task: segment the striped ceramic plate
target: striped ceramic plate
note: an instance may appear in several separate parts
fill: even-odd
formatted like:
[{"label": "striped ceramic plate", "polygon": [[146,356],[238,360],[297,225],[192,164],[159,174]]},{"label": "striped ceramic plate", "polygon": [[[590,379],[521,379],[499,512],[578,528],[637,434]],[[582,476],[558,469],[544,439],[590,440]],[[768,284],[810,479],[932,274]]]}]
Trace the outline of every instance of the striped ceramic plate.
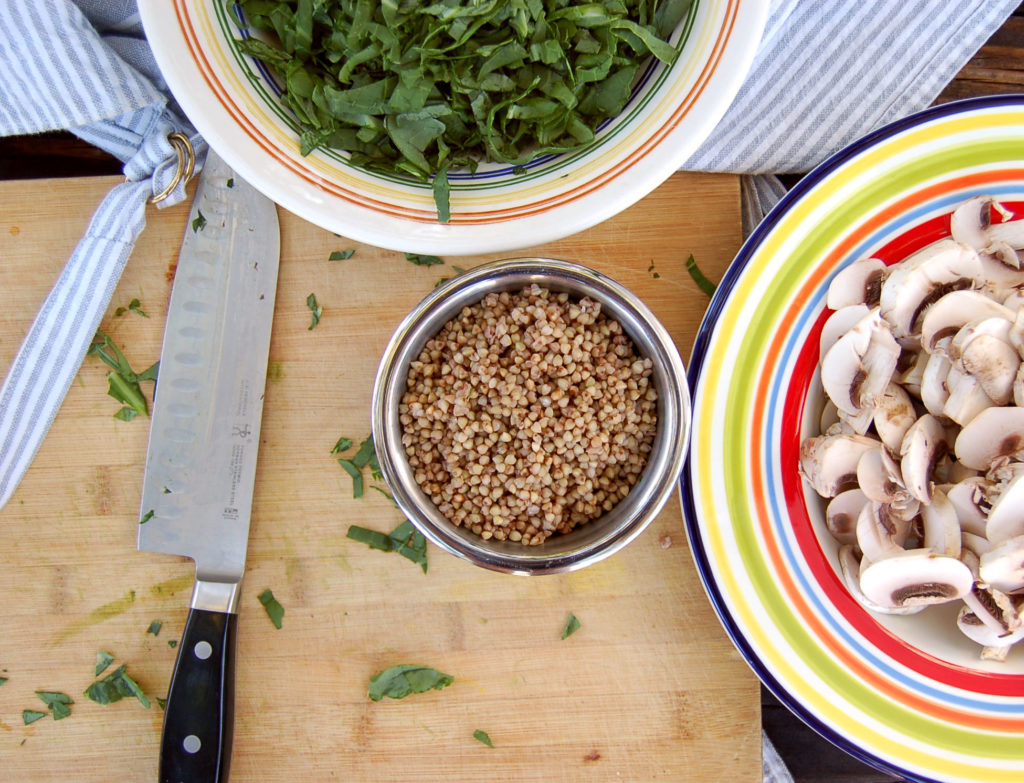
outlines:
[{"label": "striped ceramic plate", "polygon": [[981,662],[978,648],[954,628],[955,609],[934,608],[916,616],[878,618],[851,599],[837,574],[836,547],[824,530],[822,501],[805,487],[797,471],[799,442],[815,428],[822,398],[816,368],[827,285],[840,267],[868,254],[893,262],[949,233],[949,214],[958,203],[976,194],[995,194],[1019,216],[1024,215],[1024,96],[1004,96],[939,106],[875,132],[828,160],[791,191],[750,238],[715,295],[697,341],[690,371],[694,400],[691,452],[683,483],[683,500],[693,551],[705,585],[728,632],[768,688],[823,736],[876,767],[915,780],[1024,781],[1024,648],[1015,648],[1005,663]]},{"label": "striped ceramic plate", "polygon": [[452,216],[449,224],[439,224],[429,185],[373,174],[350,165],[344,154],[320,151],[301,157],[294,118],[279,105],[279,83],[263,65],[239,52],[235,40],[248,34],[231,0],[139,0],[140,13],[156,58],[177,101],[195,126],[232,167],[280,205],[322,227],[374,245],[423,252],[469,254],[520,248],[566,236],[612,216],[651,191],[683,163],[709,134],[733,98],[752,61],[767,16],[768,0],[695,0],[671,40],[680,54],[672,68],[650,67],[622,114],[602,128],[595,142],[580,153],[543,157],[518,174],[505,165],[483,165],[475,175],[452,173]]}]

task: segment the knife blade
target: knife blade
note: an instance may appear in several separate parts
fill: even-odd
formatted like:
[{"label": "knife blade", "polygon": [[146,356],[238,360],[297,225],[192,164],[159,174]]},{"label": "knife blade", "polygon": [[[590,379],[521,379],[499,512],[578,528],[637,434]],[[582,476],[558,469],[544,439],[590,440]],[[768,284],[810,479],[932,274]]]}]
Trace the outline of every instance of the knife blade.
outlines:
[{"label": "knife blade", "polygon": [[245,566],[280,249],[279,227],[275,204],[243,180],[210,150],[196,189],[177,264],[163,340],[141,499],[138,549],[185,556],[195,560],[196,580],[166,703],[161,745],[159,780],[166,783],[226,781],[230,765],[233,718],[235,633],[240,586]]}]

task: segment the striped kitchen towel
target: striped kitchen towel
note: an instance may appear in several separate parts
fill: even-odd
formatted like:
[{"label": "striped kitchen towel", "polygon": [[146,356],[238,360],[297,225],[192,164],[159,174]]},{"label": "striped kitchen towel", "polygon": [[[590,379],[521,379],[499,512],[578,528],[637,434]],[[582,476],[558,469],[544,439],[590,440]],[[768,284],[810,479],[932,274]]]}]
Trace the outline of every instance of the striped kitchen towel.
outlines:
[{"label": "striped kitchen towel", "polygon": [[929,106],[976,52],[1019,6],[1019,0],[827,0],[773,0],[765,31],[748,76],[722,120],[682,169],[749,174],[743,180],[745,229],[747,234],[785,192],[775,174],[804,173],[866,133]]},{"label": "striped kitchen towel", "polygon": [[[8,501],[38,449],[88,349],[137,237],[144,227],[146,202],[172,185],[178,163],[177,151],[167,137],[175,131],[187,135],[201,154],[206,146],[169,100],[143,35],[133,0],[1,0],[0,5],[0,135],[27,134],[64,128],[123,160],[126,179],[104,198],[36,317],[0,388],[0,508]],[[158,206],[168,206],[184,199],[184,182],[178,182]]]}]

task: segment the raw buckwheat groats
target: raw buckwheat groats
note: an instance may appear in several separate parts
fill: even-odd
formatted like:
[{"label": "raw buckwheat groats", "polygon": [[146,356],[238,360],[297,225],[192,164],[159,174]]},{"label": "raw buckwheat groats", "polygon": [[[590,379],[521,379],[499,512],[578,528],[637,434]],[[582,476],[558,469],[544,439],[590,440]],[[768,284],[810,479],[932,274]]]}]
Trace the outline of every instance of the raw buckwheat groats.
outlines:
[{"label": "raw buckwheat groats", "polygon": [[410,365],[406,390],[399,408],[404,447],[418,484],[447,518],[483,537],[534,545],[602,515],[628,494],[643,470],[655,436],[657,395],[651,380],[652,362],[639,356],[618,322],[600,313],[600,304],[589,298],[578,299],[534,285],[519,292],[490,293],[479,303],[465,307],[434,336]]}]

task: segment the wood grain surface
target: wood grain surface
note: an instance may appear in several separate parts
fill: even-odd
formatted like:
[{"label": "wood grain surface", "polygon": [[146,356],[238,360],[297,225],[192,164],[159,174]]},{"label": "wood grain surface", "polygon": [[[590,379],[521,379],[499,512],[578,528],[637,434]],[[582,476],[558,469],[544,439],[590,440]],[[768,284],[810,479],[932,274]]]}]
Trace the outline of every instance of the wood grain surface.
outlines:
[{"label": "wood grain surface", "polygon": [[[430,547],[428,574],[396,554],[382,553],[345,538],[350,523],[388,532],[402,520],[396,509],[376,491],[354,500],[350,480],[329,453],[340,435],[359,441],[369,433],[369,398],[377,360],[396,323],[455,264],[468,268],[484,258],[448,259],[446,266],[414,267],[399,254],[352,243],[281,211],[282,258],[247,568],[239,619],[237,716],[232,781],[461,781],[502,780],[760,781],[760,695],[757,681],[720,627],[695,571],[675,497],[639,540],[608,560],[573,574],[529,578],[490,573]],[[105,365],[88,357],[25,480],[0,516],[0,678],[0,780],[150,781],[155,779],[162,710],[129,700],[101,706],[86,699],[97,651],[109,651],[152,698],[165,695],[194,579],[190,560],[135,551],[148,419],[114,420],[119,404],[106,394]],[[739,247],[738,180],[728,175],[676,174],[647,199],[610,221],[569,239],[519,254],[571,258],[608,273],[641,295],[664,322],[686,358],[707,301],[684,269],[691,252],[709,277],[718,280]],[[8,368],[25,331],[100,199],[119,177],[0,182],[0,369]],[[169,291],[188,206],[153,210],[102,324],[138,371],[157,360]],[[370,675],[401,662],[433,666],[456,677],[447,690],[374,703],[365,695]],[[22,710],[45,710],[35,690],[66,692],[74,701],[70,717],[22,725]],[[269,587],[286,609],[282,630],[275,629],[255,597]],[[321,323],[310,331],[309,293],[324,306]],[[559,635],[571,611],[582,628],[564,641]],[[148,316],[113,313],[137,297]],[[356,249],[348,261],[327,261],[332,250]],[[493,750],[472,737],[477,728],[490,734]],[[154,619],[163,623],[158,635],[146,632]]]}]

